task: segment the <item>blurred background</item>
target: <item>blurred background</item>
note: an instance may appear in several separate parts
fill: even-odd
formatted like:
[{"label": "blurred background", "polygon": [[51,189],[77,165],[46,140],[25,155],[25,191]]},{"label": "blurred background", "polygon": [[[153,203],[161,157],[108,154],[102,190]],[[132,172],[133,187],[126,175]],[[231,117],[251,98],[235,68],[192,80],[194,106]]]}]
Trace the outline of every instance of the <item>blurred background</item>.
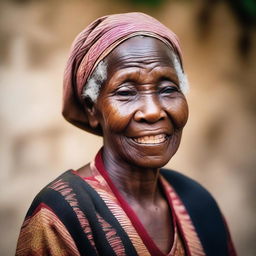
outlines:
[{"label": "blurred background", "polygon": [[191,88],[188,98],[190,109],[190,119],[184,131],[183,139],[178,152],[169,163],[168,167],[178,170],[202,183],[216,198],[227,220],[239,255],[246,256],[256,255],[256,222],[255,207],[256,176],[255,172],[256,162],[256,40],[255,25],[256,5],[254,0],[238,0],[228,1],[206,0],[202,1],[142,0],[21,0],[1,0],[0,5],[0,181],[0,256],[14,255],[19,230],[27,210],[36,193],[51,180],[64,171],[71,168],[75,169],[91,160],[102,145],[101,138],[86,133],[65,122],[61,115],[62,89],[63,72],[70,46],[75,36],[92,21],[100,16],[113,13],[136,11],[142,11],[155,17],[169,27],[179,36],[184,54],[185,69],[190,80]]}]

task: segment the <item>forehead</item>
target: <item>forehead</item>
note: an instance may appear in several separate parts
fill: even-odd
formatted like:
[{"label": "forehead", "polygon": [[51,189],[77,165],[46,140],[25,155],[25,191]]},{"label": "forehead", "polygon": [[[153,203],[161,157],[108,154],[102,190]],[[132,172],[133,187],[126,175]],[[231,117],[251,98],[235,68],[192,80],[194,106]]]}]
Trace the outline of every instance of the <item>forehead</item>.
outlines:
[{"label": "forehead", "polygon": [[125,41],[116,47],[105,59],[107,65],[108,71],[108,75],[120,69],[127,68],[135,67],[141,68],[152,65],[152,66],[173,67],[173,52],[170,47],[169,47],[164,43],[158,39],[152,37],[144,36],[136,36]]}]

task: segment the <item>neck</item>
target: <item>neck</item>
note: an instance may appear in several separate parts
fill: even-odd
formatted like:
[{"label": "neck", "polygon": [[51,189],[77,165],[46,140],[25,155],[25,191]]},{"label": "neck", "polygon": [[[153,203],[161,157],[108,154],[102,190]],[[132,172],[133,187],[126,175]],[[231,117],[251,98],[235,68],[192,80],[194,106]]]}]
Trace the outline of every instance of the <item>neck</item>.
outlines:
[{"label": "neck", "polygon": [[160,170],[159,168],[145,168],[132,165],[120,159],[118,159],[110,152],[103,147],[103,154],[102,156],[105,167],[112,181],[122,195],[127,201],[129,203],[139,202],[141,206],[149,203],[156,204],[160,196],[160,192],[158,186],[158,182],[159,178]]}]

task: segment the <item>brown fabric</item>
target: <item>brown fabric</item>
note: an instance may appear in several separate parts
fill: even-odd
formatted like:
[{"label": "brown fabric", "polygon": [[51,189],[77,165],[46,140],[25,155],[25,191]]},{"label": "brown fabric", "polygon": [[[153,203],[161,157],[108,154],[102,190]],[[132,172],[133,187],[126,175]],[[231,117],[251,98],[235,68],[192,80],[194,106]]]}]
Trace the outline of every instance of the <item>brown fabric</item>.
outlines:
[{"label": "brown fabric", "polygon": [[143,13],[125,13],[123,14],[118,14],[101,17],[94,21],[77,36],[72,45],[69,58],[66,67],[64,75],[63,104],[63,108],[62,112],[65,119],[76,126],[84,130],[91,132],[95,134],[102,135],[100,131],[92,129],[89,125],[88,121],[82,102],[81,93],[82,95],[82,90],[97,64],[112,50],[119,44],[129,38],[138,35],[144,35],[158,38],[176,52],[182,64],[182,59],[181,52],[177,36],[172,31],[155,19]]},{"label": "brown fabric", "polygon": [[34,214],[26,219],[23,224],[21,230],[19,237],[16,251],[15,256],[37,256],[41,255],[62,256],[79,256],[80,254],[73,239],[70,235],[64,224],[60,220],[56,214],[44,204],[41,204]]}]

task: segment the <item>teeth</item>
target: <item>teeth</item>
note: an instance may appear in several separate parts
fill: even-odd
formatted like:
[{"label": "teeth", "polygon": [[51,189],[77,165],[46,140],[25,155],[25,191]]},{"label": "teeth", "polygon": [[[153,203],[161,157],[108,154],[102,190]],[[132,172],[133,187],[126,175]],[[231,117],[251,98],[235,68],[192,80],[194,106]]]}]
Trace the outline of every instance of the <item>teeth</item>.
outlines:
[{"label": "teeth", "polygon": [[166,138],[166,135],[164,134],[158,134],[160,135],[155,135],[145,136],[137,138],[134,138],[133,140],[138,143],[143,144],[156,144],[164,142]]}]

